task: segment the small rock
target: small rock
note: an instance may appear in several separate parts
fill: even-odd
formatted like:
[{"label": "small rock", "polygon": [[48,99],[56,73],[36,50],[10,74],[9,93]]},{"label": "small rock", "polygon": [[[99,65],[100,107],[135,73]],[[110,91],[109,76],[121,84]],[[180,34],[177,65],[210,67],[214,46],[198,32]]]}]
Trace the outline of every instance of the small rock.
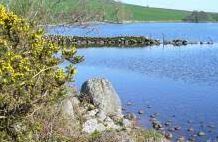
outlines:
[{"label": "small rock", "polygon": [[144,111],[143,110],[139,110],[138,113],[139,114],[144,114]]},{"label": "small rock", "polygon": [[150,118],[151,123],[152,122],[156,122],[158,120],[155,118]]},{"label": "small rock", "polygon": [[195,142],[195,138],[189,138],[188,141],[191,142]]},{"label": "small rock", "polygon": [[165,126],[170,126],[171,124],[171,123],[167,121],[167,122],[164,123]]},{"label": "small rock", "polygon": [[75,115],[75,110],[71,101],[69,98],[65,99],[61,104],[61,106],[63,113],[70,117],[71,119],[75,119],[76,118]]},{"label": "small rock", "polygon": [[178,131],[179,130],[182,128],[180,126],[177,126],[173,128]]},{"label": "small rock", "polygon": [[124,115],[121,115],[119,116],[114,115],[109,117],[114,121],[118,121],[122,119],[123,119]]},{"label": "small rock", "polygon": [[127,106],[131,106],[133,103],[131,102],[127,102]]},{"label": "small rock", "polygon": [[177,141],[178,142],[185,142],[185,137],[182,136],[178,138]]},{"label": "small rock", "polygon": [[115,130],[120,129],[120,126],[116,125],[113,120],[109,117],[106,118],[104,123],[107,129],[117,129]]},{"label": "small rock", "polygon": [[127,109],[123,107],[122,110],[123,111],[125,111]]},{"label": "small rock", "polygon": [[97,119],[91,119],[87,120],[83,125],[83,127],[82,131],[90,134],[91,133],[95,132],[93,131],[97,131],[101,132],[106,130],[106,128],[103,124],[99,123],[98,123]]},{"label": "small rock", "polygon": [[197,134],[193,134],[192,137],[197,137]]},{"label": "small rock", "polygon": [[169,128],[168,131],[173,132],[175,131],[175,128]]},{"label": "small rock", "polygon": [[110,117],[106,117],[105,122],[114,122]]},{"label": "small rock", "polygon": [[160,115],[160,113],[154,113],[154,114],[156,117]]},{"label": "small rock", "polygon": [[162,127],[157,130],[159,131],[164,131],[165,129],[166,128]]},{"label": "small rock", "polygon": [[88,119],[91,119],[89,118],[95,117],[95,116],[98,112],[100,110],[97,109],[93,109],[95,110],[88,111],[86,115],[84,116]]},{"label": "small rock", "polygon": [[188,128],[189,133],[190,132],[193,132],[194,130],[194,128],[190,127],[192,128]]},{"label": "small rock", "polygon": [[132,125],[132,123],[127,119],[123,119],[123,123],[124,127],[131,127]]},{"label": "small rock", "polygon": [[170,140],[174,137],[173,136],[172,133],[167,132],[165,135],[166,138]]},{"label": "small rock", "polygon": [[75,106],[79,106],[80,102],[78,98],[76,97],[72,97],[71,99],[71,103]]},{"label": "small rock", "polygon": [[187,121],[189,124],[193,122],[190,120]]},{"label": "small rock", "polygon": [[205,136],[206,134],[202,131],[200,131],[200,133],[199,131],[197,135],[200,136]]},{"label": "small rock", "polygon": [[215,128],[215,125],[208,125],[208,128]]},{"label": "small rock", "polygon": [[149,116],[152,118],[156,118],[156,115],[153,114]]},{"label": "small rock", "polygon": [[129,113],[125,115],[124,118],[131,120],[136,120],[137,118],[137,116],[133,113]]},{"label": "small rock", "polygon": [[146,108],[149,108],[150,110],[151,106],[149,105],[148,104]]},{"label": "small rock", "polygon": [[153,128],[157,130],[161,130],[163,128],[162,124],[158,121],[154,122],[152,122],[152,124]]},{"label": "small rock", "polygon": [[104,121],[105,120],[107,116],[106,115],[103,111],[101,111],[97,113],[97,116],[100,121]]}]

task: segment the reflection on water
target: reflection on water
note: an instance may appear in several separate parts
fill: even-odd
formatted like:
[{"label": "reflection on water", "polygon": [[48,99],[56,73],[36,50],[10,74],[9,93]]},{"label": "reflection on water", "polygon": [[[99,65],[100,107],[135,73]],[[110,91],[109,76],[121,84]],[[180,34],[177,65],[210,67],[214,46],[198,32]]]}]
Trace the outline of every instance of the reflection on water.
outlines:
[{"label": "reflection on water", "polygon": [[[218,48],[218,44],[213,45],[205,45],[203,46],[197,45],[182,47],[176,47],[168,46],[164,47],[138,48],[103,48],[79,49],[79,54],[84,55],[87,60],[77,66],[79,71],[76,77],[76,84],[78,89],[84,81],[90,78],[97,77],[104,77],[109,79],[113,84],[120,96],[124,105],[128,111],[137,113],[141,109],[145,110],[145,114],[140,116],[140,124],[146,127],[151,127],[149,120],[150,115],[157,112],[159,113],[158,119],[164,122],[170,119],[175,127],[177,125],[181,126],[181,130],[174,133],[176,136],[182,135],[190,138],[196,135],[197,131],[202,131],[206,133],[205,137],[199,138],[195,141],[205,141],[209,139],[214,141],[218,135]],[[87,28],[83,29],[79,27],[52,27],[48,28],[48,33],[53,34],[89,36],[118,36],[123,35],[146,36],[162,39],[162,34],[164,34],[166,39],[174,39],[179,38],[198,41],[205,41],[212,40],[218,43],[218,23],[203,23],[199,24],[181,23],[138,23],[136,24],[115,24],[91,25]],[[133,105],[128,107],[125,105],[128,101],[132,101]],[[194,127],[195,132],[188,132],[187,128]],[[148,104],[151,108],[147,108]],[[216,126],[210,127],[207,126]]]},{"label": "reflection on water", "polygon": [[[133,49],[121,48],[102,48],[80,49],[78,53],[85,56],[86,61],[78,65],[79,72],[76,78],[78,87],[87,79],[98,76],[107,78],[112,81],[122,100],[124,105],[129,101],[133,101],[134,105],[127,108],[128,111],[137,113],[139,109],[144,109],[146,113],[140,117],[140,124],[150,128],[149,117],[150,115],[156,112],[160,113],[159,119],[163,122],[168,120],[172,120],[174,125],[179,125],[183,128],[175,135],[185,135],[189,138],[191,134],[186,131],[190,127],[194,127],[196,131],[204,131],[208,135],[200,140],[205,140],[211,138],[215,139],[218,135],[218,86],[218,45],[210,46],[210,47],[195,45],[196,46],[178,47],[167,47],[137,48]],[[207,125],[216,125],[215,129],[207,127]],[[150,109],[146,108],[147,105],[151,105]],[[186,123],[189,121],[194,121],[191,123]]]},{"label": "reflection on water", "polygon": [[86,62],[82,65],[94,65],[104,67],[109,67],[109,68],[126,70],[135,72],[140,73],[143,75],[152,75],[160,77],[166,77],[178,80],[186,81],[196,83],[200,83],[218,86],[218,45],[210,46],[204,46],[194,45],[196,46],[176,47],[157,47],[147,48],[125,49],[114,48],[106,49],[85,49],[81,49],[79,53],[86,56]]},{"label": "reflection on water", "polygon": [[60,26],[52,27],[48,27],[48,32],[52,34],[70,35],[87,36],[110,37],[111,36],[127,36],[131,35],[138,36],[145,36],[160,39],[162,39],[164,33],[165,39],[173,39],[180,38],[193,41],[207,41],[212,40],[216,42],[218,42],[218,23],[135,23],[133,24],[109,24],[89,25],[89,26],[85,28],[77,27],[66,27]]}]

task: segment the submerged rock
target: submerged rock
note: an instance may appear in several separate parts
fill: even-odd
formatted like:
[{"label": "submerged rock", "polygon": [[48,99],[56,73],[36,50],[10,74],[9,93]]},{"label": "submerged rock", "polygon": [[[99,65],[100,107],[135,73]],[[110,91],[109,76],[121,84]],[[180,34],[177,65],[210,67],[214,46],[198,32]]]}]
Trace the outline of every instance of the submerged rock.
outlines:
[{"label": "submerged rock", "polygon": [[185,137],[181,136],[177,139],[177,142],[185,142]]},{"label": "submerged rock", "polygon": [[130,106],[134,104],[131,102],[127,102],[127,106]]},{"label": "submerged rock", "polygon": [[138,114],[144,114],[144,110],[140,110],[139,109]]},{"label": "submerged rock", "polygon": [[208,128],[212,128],[212,129],[216,128],[215,125],[208,125]]},{"label": "submerged rock", "polygon": [[189,133],[190,132],[193,132],[194,130],[194,128],[190,127],[192,128],[188,128]]},{"label": "submerged rock", "polygon": [[166,126],[170,126],[172,124],[168,121],[163,124]]},{"label": "submerged rock", "polygon": [[192,137],[188,139],[188,142],[195,142],[195,138]]},{"label": "submerged rock", "polygon": [[177,126],[173,129],[178,130],[182,129],[181,128],[180,126]]},{"label": "submerged rock", "polygon": [[197,135],[200,136],[205,136],[206,134],[202,131],[200,131],[200,133],[199,131]]}]

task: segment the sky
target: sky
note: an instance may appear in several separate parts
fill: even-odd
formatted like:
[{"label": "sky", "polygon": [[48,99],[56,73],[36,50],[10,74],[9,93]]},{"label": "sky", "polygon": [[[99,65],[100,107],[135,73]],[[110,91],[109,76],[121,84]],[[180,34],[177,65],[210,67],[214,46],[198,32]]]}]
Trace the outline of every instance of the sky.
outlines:
[{"label": "sky", "polygon": [[118,0],[125,3],[140,5],[145,6],[149,5],[151,7],[165,8],[172,9],[188,10],[192,11],[194,10],[212,12],[218,12],[218,0]]}]

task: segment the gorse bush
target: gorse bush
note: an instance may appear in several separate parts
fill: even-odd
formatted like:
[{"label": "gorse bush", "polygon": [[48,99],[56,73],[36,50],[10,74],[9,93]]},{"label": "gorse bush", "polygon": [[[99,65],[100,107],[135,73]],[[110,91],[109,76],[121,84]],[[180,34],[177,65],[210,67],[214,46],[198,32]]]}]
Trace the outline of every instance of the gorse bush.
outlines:
[{"label": "gorse bush", "polygon": [[[44,34],[43,30],[38,28],[28,21],[9,12],[0,4],[0,141],[33,141],[34,137],[37,137],[37,132],[40,132],[42,128],[40,123],[34,121],[36,113],[41,109],[54,104],[66,95],[66,87],[69,82],[71,82],[76,71],[73,65],[81,61],[81,57],[76,55],[76,49],[72,47],[72,48],[59,47],[43,38]],[[59,68],[59,65],[67,58],[72,64],[66,67],[66,69]]]}]

